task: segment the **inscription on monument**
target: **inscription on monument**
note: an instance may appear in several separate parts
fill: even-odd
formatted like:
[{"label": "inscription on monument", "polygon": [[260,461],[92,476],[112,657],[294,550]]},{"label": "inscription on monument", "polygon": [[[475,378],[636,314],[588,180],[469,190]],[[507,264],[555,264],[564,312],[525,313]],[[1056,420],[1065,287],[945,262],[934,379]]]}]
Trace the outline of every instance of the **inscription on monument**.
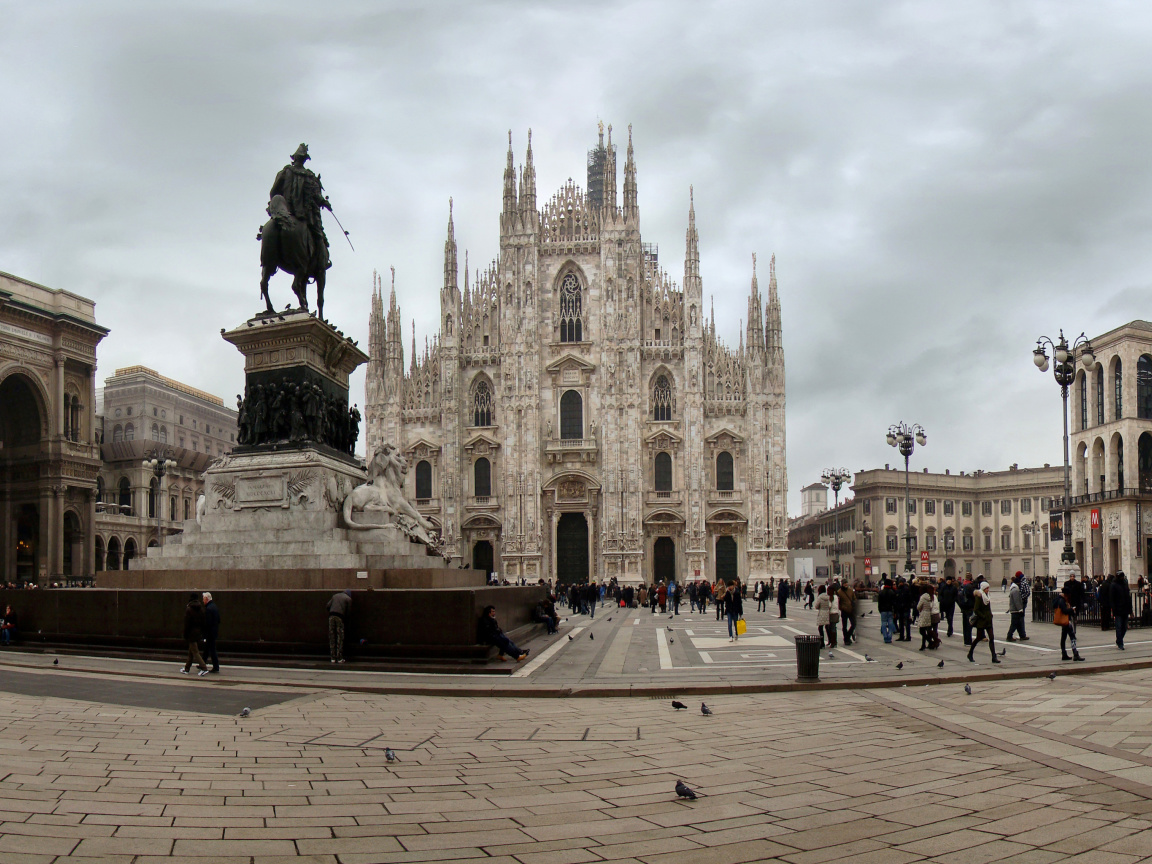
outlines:
[{"label": "inscription on monument", "polygon": [[249,507],[261,507],[278,506],[287,508],[289,504],[286,493],[285,479],[283,475],[271,477],[261,476],[241,477],[236,480],[236,487],[235,506],[240,508]]}]

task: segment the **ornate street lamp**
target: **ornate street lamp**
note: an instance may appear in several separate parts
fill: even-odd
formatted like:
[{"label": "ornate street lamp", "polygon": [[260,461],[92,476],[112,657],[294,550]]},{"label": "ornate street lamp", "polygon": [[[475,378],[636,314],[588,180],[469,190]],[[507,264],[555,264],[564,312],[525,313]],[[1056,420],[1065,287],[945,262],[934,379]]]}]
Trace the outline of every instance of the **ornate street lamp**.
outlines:
[{"label": "ornate street lamp", "polygon": [[905,498],[906,530],[905,538],[906,548],[905,577],[911,580],[914,575],[912,556],[910,522],[910,498],[909,459],[914,450],[916,445],[926,446],[926,431],[918,424],[909,425],[903,422],[890,426],[886,438],[889,445],[898,449],[905,459],[906,494]]},{"label": "ornate street lamp", "polygon": [[839,518],[839,514],[835,512],[838,507],[838,497],[840,489],[847,483],[851,482],[852,476],[846,469],[828,469],[823,472],[821,478],[826,487],[830,487],[834,493],[834,502],[833,517],[835,538],[833,575],[839,578],[840,572]]},{"label": "ornate street lamp", "polygon": [[178,463],[170,458],[171,450],[152,450],[142,462],[143,467],[151,469],[156,479],[156,486],[153,501],[157,523],[158,543],[162,547],[164,543],[164,535],[162,529],[163,488],[163,479],[167,471],[173,470],[178,467]]},{"label": "ornate street lamp", "polygon": [[1075,379],[1076,355],[1078,350],[1085,370],[1090,369],[1095,363],[1094,350],[1083,332],[1070,347],[1061,329],[1058,341],[1054,342],[1048,337],[1041,335],[1033,352],[1034,363],[1041,372],[1047,372],[1050,365],[1045,346],[1051,347],[1052,353],[1054,378],[1061,390],[1063,409],[1064,489],[1062,513],[1062,530],[1064,538],[1064,547],[1061,557],[1061,577],[1067,569],[1075,569],[1075,554],[1073,550],[1071,530],[1069,437],[1068,424],[1068,390]]}]

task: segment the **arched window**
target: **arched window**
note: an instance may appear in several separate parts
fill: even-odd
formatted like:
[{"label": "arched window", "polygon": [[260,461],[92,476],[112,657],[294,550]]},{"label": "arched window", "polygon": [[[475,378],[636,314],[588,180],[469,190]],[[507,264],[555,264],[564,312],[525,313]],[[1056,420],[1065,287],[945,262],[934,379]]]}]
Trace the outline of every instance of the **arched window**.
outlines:
[{"label": "arched window", "polygon": [[155,442],[159,442],[159,429],[158,424],[153,423],[151,429],[151,440]]},{"label": "arched window", "polygon": [[1138,452],[1140,493],[1152,492],[1152,436],[1147,432],[1143,432],[1138,439]]},{"label": "arched window", "polygon": [[716,468],[717,489],[721,491],[729,491],[733,490],[734,480],[733,457],[728,451],[723,451],[717,455]]},{"label": "arched window", "polygon": [[492,395],[491,387],[488,381],[481,379],[476,383],[473,394],[474,410],[474,426],[481,427],[487,427],[493,425]]},{"label": "arched window", "polygon": [[103,503],[105,491],[103,478],[99,475],[97,478],[97,486],[96,499],[98,503]]},{"label": "arched window", "polygon": [[1088,411],[1087,382],[1086,375],[1082,372],[1080,372],[1077,379],[1079,387],[1080,401],[1080,427],[1083,431],[1088,428]]},{"label": "arched window", "polygon": [[653,419],[657,421],[672,421],[672,390],[668,377],[663,374],[657,377],[653,389]]},{"label": "arched window", "polygon": [[582,342],[582,293],[578,278],[570,273],[563,278],[560,294],[560,342]]},{"label": "arched window", "polygon": [[113,433],[113,442],[116,443],[122,442],[124,439],[124,433],[123,429],[121,425],[117,424],[114,428]]},{"label": "arched window", "polygon": [[660,492],[670,492],[672,489],[672,461],[669,453],[662,451],[656,454],[654,468],[655,491]]},{"label": "arched window", "polygon": [[134,440],[134,427],[132,423],[128,423],[125,428],[125,441],[130,441]]},{"label": "arched window", "polygon": [[1096,403],[1097,425],[1103,425],[1105,421],[1104,398],[1105,389],[1104,386],[1104,371],[1102,366],[1097,368],[1095,377],[1096,381]]},{"label": "arched window", "polygon": [[156,504],[157,482],[155,478],[150,481],[148,495],[148,518],[156,518]]},{"label": "arched window", "polygon": [[130,514],[132,503],[131,483],[126,477],[120,480],[118,486],[118,505],[122,512]]},{"label": "arched window", "polygon": [[1137,415],[1139,419],[1152,419],[1152,356],[1145,354],[1140,357],[1137,364]]},{"label": "arched window", "polygon": [[416,496],[417,499],[428,499],[432,498],[432,469],[430,463],[426,460],[420,460],[416,466],[415,478]]},{"label": "arched window", "polygon": [[1118,356],[1115,360],[1113,375],[1114,381],[1114,402],[1115,420],[1119,420],[1123,418],[1122,397],[1122,361]]},{"label": "arched window", "polygon": [[481,457],[474,464],[474,495],[484,497],[491,495],[491,464],[487,458]]},{"label": "arched window", "polygon": [[160,432],[159,439],[160,443],[167,443],[168,439],[168,435],[167,431],[166,426],[161,426],[159,432]]},{"label": "arched window", "polygon": [[583,439],[582,399],[579,393],[574,390],[568,390],[561,396],[560,411],[560,439],[577,440]]},{"label": "arched window", "polygon": [[176,521],[179,519],[178,506],[178,498],[174,495],[170,495],[170,501],[169,516],[172,521]]}]

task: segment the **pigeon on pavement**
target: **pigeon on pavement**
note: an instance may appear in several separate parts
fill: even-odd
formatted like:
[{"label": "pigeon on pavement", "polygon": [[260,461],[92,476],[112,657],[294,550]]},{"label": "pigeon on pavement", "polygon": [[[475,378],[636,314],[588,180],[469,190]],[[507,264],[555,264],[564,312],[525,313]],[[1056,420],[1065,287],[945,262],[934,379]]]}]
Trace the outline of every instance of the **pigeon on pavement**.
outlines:
[{"label": "pigeon on pavement", "polygon": [[898,670],[903,668],[903,663],[901,660],[896,666],[896,667]]},{"label": "pigeon on pavement", "polygon": [[874,659],[869,656],[869,655],[865,654],[865,660],[868,662],[875,662]]},{"label": "pigeon on pavement", "polygon": [[679,710],[686,709],[687,707],[686,705],[678,701],[674,700],[671,704],[674,709]]},{"label": "pigeon on pavement", "polygon": [[1002,648],[1000,652],[999,653],[1000,656],[1005,656],[1006,654],[1006,648]]},{"label": "pigeon on pavement", "polygon": [[594,633],[592,633],[590,632],[589,636],[590,640],[593,640],[594,642]]},{"label": "pigeon on pavement", "polygon": [[251,715],[251,710],[249,707],[245,707],[239,712],[239,716],[243,717],[247,717]]},{"label": "pigeon on pavement", "polygon": [[942,659],[938,664],[938,668],[943,668],[944,666],[944,662]]},{"label": "pigeon on pavement", "polygon": [[1055,680],[1058,674],[1054,671],[1047,676],[1050,680]]},{"label": "pigeon on pavement", "polygon": [[834,657],[834,655],[830,653],[828,655],[828,659],[833,659]]},{"label": "pigeon on pavement", "polygon": [[970,685],[965,683],[964,690],[966,694],[971,695],[972,691]]},{"label": "pigeon on pavement", "polygon": [[58,658],[53,660],[53,664],[54,666],[58,666],[59,665],[59,661]]},{"label": "pigeon on pavement", "polygon": [[570,634],[568,637],[568,640],[573,642],[574,636]]},{"label": "pigeon on pavement", "polygon": [[697,794],[681,780],[677,780],[675,788],[676,793],[679,797],[691,800],[697,800]]},{"label": "pigeon on pavement", "polygon": [[387,747],[385,749],[385,755],[386,761],[390,763],[393,762],[398,761],[398,757],[396,755],[394,751]]},{"label": "pigeon on pavement", "polygon": [[702,702],[701,705],[701,711],[702,715],[708,716],[713,714],[713,711],[706,704]]},{"label": "pigeon on pavement", "polygon": [[613,620],[612,617],[610,617],[606,620],[609,622]]}]

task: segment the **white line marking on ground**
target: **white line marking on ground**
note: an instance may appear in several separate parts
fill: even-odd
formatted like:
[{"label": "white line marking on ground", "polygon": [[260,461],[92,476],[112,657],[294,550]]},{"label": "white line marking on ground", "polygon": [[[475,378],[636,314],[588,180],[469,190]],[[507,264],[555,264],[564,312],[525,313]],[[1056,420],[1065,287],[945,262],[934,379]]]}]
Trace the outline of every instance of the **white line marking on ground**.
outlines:
[{"label": "white line marking on ground", "polygon": [[1058,649],[1039,646],[1036,646],[1013,642],[1013,647],[1017,647],[1044,652],[1053,652]]},{"label": "white line marking on ground", "polygon": [[661,669],[665,670],[674,668],[672,662],[669,649],[664,630],[656,630],[657,640],[657,646]]},{"label": "white line marking on ground", "polygon": [[698,652],[705,664],[711,664],[714,662],[709,653],[704,651]]},{"label": "white line marking on ground", "polygon": [[846,648],[840,647],[835,650],[848,655],[862,662],[867,662],[865,657],[862,655],[852,651]]},{"label": "white line marking on ground", "polygon": [[[534,659],[512,673],[510,677],[527,677],[546,662],[568,644],[568,640],[562,639],[550,646]],[[569,635],[576,636],[586,628],[582,626],[573,628]]]},{"label": "white line marking on ground", "polygon": [[640,618],[635,618],[633,622],[633,626],[637,626],[640,622]]},{"label": "white line marking on ground", "polygon": [[795,634],[800,635],[811,635],[805,631],[801,630],[785,625],[779,625],[784,629]]}]

